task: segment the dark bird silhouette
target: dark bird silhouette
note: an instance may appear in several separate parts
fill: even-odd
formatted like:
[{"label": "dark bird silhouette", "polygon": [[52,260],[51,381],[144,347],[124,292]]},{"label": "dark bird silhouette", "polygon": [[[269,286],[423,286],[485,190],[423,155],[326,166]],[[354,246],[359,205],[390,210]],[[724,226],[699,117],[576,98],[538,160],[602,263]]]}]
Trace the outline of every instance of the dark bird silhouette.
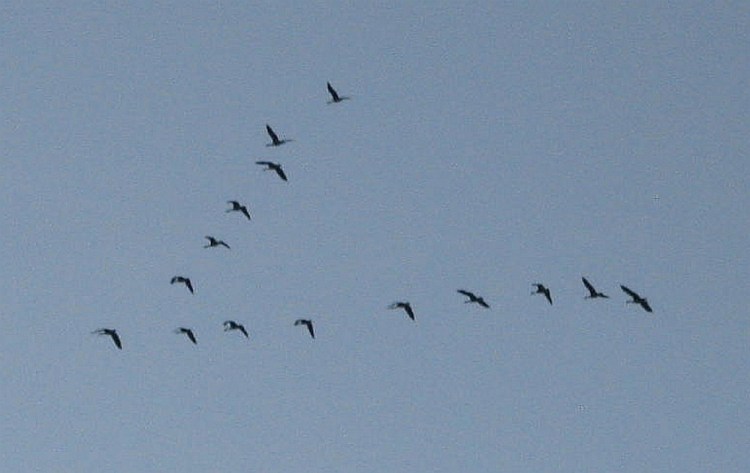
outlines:
[{"label": "dark bird silhouette", "polygon": [[270,126],[270,125],[266,124],[266,130],[272,141],[265,146],[279,146],[286,143],[294,141],[291,139],[279,139],[278,135],[274,131]]},{"label": "dark bird silhouette", "polygon": [[545,296],[551,306],[552,304],[552,300],[550,290],[542,284],[538,283],[535,283],[532,285],[536,287],[536,291],[535,291],[531,293],[532,295],[537,294],[542,294]]},{"label": "dark bird silhouette", "polygon": [[287,181],[287,177],[280,164],[267,161],[257,161],[256,164],[266,166],[266,168],[264,171],[272,170],[276,172],[279,177],[284,181]]},{"label": "dark bird silhouette", "polygon": [[246,338],[250,338],[249,337],[248,333],[243,325],[238,323],[230,320],[223,323],[224,327],[224,331],[238,330],[242,333],[243,333]]},{"label": "dark bird silhouette", "polygon": [[465,303],[476,303],[485,308],[490,308],[489,304],[485,302],[485,300],[481,297],[477,296],[473,293],[469,291],[460,289],[457,292],[469,298]]},{"label": "dark bird silhouette", "polygon": [[175,333],[180,334],[185,334],[188,338],[193,344],[197,344],[197,341],[193,331],[191,329],[183,327],[180,327],[175,330]]},{"label": "dark bird silhouette", "polygon": [[294,322],[294,326],[304,325],[306,326],[311,336],[314,340],[315,336],[314,331],[313,324],[312,320],[306,319],[299,319]]},{"label": "dark bird silhouette", "polygon": [[102,328],[94,331],[92,334],[105,335],[110,336],[116,347],[121,350],[122,346],[121,340],[115,329]]},{"label": "dark bird silhouette", "polygon": [[630,303],[639,304],[644,310],[648,312],[652,312],[652,309],[648,303],[647,299],[642,297],[634,291],[623,285],[620,285],[621,289],[633,299],[625,302]]},{"label": "dark bird silhouette", "polygon": [[208,239],[208,244],[203,246],[205,247],[203,248],[210,248],[215,247],[222,246],[228,249],[231,249],[229,245],[222,240],[216,239],[215,237],[211,236],[205,236],[206,239]]},{"label": "dark bird silhouette", "polygon": [[190,279],[186,277],[180,276],[175,276],[171,279],[170,283],[172,284],[179,283],[184,283],[187,288],[190,292],[192,294],[194,293],[194,289]]},{"label": "dark bird silhouette", "polygon": [[232,201],[227,201],[227,203],[231,204],[233,208],[225,210],[227,213],[231,212],[236,211],[240,212],[244,214],[248,220],[251,220],[251,217],[246,206],[242,205],[237,201],[231,200]]},{"label": "dark bird silhouette", "polygon": [[584,297],[587,299],[590,298],[609,298],[609,296],[597,291],[596,290],[590,282],[584,277],[582,277],[582,282],[589,292],[589,296]]},{"label": "dark bird silhouette", "polygon": [[415,316],[412,308],[409,302],[394,302],[387,308],[392,309],[403,309],[411,320],[415,321]]},{"label": "dark bird silhouette", "polygon": [[333,99],[327,103],[338,103],[350,99],[350,97],[344,96],[339,96],[339,95],[329,82],[327,82],[327,89],[332,98]]}]

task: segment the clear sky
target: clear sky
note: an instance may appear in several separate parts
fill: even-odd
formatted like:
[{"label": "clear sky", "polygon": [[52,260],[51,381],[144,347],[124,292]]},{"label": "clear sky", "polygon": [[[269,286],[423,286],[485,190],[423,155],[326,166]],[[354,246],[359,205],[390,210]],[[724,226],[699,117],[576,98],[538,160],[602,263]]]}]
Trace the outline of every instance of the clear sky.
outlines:
[{"label": "clear sky", "polygon": [[[750,205],[750,4],[746,2],[230,2],[9,2],[0,7],[0,264],[0,470],[7,472],[634,472],[750,472],[750,324],[748,307]],[[653,314],[628,304],[621,283],[649,298]],[[254,164],[258,160],[280,161],[289,177],[286,183]],[[456,289],[471,289],[491,303],[491,310],[464,303]],[[90,332],[103,326],[119,330],[124,350]],[[265,123],[295,142],[269,149]],[[611,299],[584,300],[583,275]],[[228,199],[247,203],[254,220],[226,212]],[[386,307],[398,299],[412,302],[417,321]],[[352,100],[327,106],[326,80]],[[551,288],[554,306],[530,292],[535,281]],[[245,324],[251,337],[221,330],[228,318]],[[317,339],[292,324],[299,317],[314,320]],[[233,248],[203,248],[205,234],[222,238]],[[168,281],[177,274],[191,277],[196,294]],[[172,331],[180,325],[195,329],[197,346]]]}]

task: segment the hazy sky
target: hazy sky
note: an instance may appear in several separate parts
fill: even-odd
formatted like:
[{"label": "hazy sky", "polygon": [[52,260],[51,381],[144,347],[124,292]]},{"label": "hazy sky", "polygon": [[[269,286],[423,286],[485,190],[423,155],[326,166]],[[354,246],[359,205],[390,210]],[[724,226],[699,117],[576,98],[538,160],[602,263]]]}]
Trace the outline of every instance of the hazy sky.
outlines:
[{"label": "hazy sky", "polygon": [[[750,324],[747,300],[750,276],[750,162],[750,5],[746,2],[296,2],[132,2],[102,8],[101,2],[7,2],[0,9],[0,189],[2,228],[0,286],[0,470],[10,472],[662,472],[750,472]],[[621,283],[649,298],[654,313],[626,304]],[[286,183],[254,164],[258,160],[280,161],[290,178]],[[89,332],[102,327],[117,328],[124,350]],[[459,287],[483,295],[493,308],[464,304]],[[295,142],[269,149],[265,123]],[[581,275],[612,298],[586,301]],[[353,100],[327,106],[326,80]],[[228,199],[247,203],[254,220],[226,212]],[[411,300],[417,321],[386,307],[396,300]],[[221,329],[227,318],[246,324],[251,339]],[[536,281],[550,286],[555,305],[529,293]],[[196,294],[168,282],[174,274],[192,277]],[[178,325],[194,328],[198,346],[172,332]],[[204,235],[215,235],[233,247],[204,249]],[[298,318],[314,319],[317,339],[292,323]]]}]

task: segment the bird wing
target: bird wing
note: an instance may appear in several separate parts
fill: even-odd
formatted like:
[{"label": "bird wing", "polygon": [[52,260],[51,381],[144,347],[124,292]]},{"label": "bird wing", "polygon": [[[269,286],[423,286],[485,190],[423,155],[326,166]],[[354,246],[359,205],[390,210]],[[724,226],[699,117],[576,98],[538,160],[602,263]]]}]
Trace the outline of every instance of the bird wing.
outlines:
[{"label": "bird wing", "polygon": [[278,175],[283,181],[287,181],[287,177],[281,166],[278,166],[274,168],[275,171]]},{"label": "bird wing", "polygon": [[187,328],[186,334],[192,343],[197,344],[197,341],[195,336],[192,330],[188,329]]},{"label": "bird wing", "polygon": [[312,321],[307,320],[309,321],[304,322],[307,327],[310,334],[313,339],[315,338],[314,330],[312,322]]},{"label": "bird wing", "polygon": [[591,296],[594,296],[596,294],[596,290],[595,289],[585,277],[582,277],[582,281],[584,285],[590,293]]},{"label": "bird wing", "polygon": [[249,337],[248,333],[243,325],[238,324],[238,326],[237,328],[243,333],[246,338],[250,338]]},{"label": "bird wing", "polygon": [[627,287],[623,285],[620,285],[620,286],[622,290],[633,298],[635,299],[639,299],[640,297],[638,294]]},{"label": "bird wing", "polygon": [[178,277],[174,276],[176,277],[171,278],[170,283],[170,284],[174,284],[178,281]]},{"label": "bird wing", "polygon": [[476,299],[476,295],[473,293],[472,292],[460,289],[456,291],[457,292],[470,298],[471,299]]},{"label": "bird wing", "polygon": [[551,305],[553,304],[551,296],[551,293],[549,289],[548,288],[545,292],[544,290],[544,294],[546,298],[550,304]]},{"label": "bird wing", "polygon": [[327,89],[328,91],[331,95],[334,101],[338,101],[339,99],[339,97],[337,93],[333,87],[331,86],[330,82],[327,82]]},{"label": "bird wing", "polygon": [[119,336],[115,331],[111,331],[109,334],[111,337],[114,343],[118,349],[122,349],[122,345],[121,340]]},{"label": "bird wing", "polygon": [[647,301],[648,300],[643,299],[639,302],[645,311],[646,310],[648,312],[652,312],[652,309]]},{"label": "bird wing", "polygon": [[486,308],[490,308],[489,304],[485,302],[482,298],[479,298],[477,302],[482,306]]},{"label": "bird wing", "polygon": [[274,131],[267,123],[266,128],[267,132],[271,138],[273,143],[278,143],[279,141],[278,135],[274,132]]},{"label": "bird wing", "polygon": [[405,308],[404,309],[411,320],[415,320],[415,316],[413,310],[410,305],[411,304],[407,304],[403,306]]},{"label": "bird wing", "polygon": [[246,207],[244,205],[241,209],[241,212],[245,215],[248,220],[251,220],[251,217]]},{"label": "bird wing", "polygon": [[261,165],[268,166],[270,167],[273,163],[268,161],[256,161],[256,164]]},{"label": "bird wing", "polygon": [[191,293],[191,294],[194,293],[193,285],[192,284],[190,279],[189,278],[185,278],[184,283],[185,281],[185,284]]},{"label": "bird wing", "polygon": [[227,249],[231,249],[229,245],[225,242],[224,241],[220,241],[219,244],[227,248]]}]

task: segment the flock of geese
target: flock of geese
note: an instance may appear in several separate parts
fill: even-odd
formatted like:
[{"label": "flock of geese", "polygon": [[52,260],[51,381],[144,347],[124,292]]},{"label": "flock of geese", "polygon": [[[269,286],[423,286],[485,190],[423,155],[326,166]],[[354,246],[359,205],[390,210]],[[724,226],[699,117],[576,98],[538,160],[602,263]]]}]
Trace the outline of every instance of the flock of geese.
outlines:
[{"label": "flock of geese", "polygon": [[[626,303],[639,305],[647,312],[653,312],[647,299],[624,285],[620,285],[621,290],[631,298]],[[458,293],[466,297],[465,303],[474,303],[486,309],[491,308],[484,298],[468,290],[458,289]],[[264,171],[274,171],[280,179],[286,182],[288,180],[281,164],[269,161],[257,161],[256,164],[265,167]],[[122,342],[117,330],[110,328],[100,328],[91,333],[110,337],[117,348],[122,350]],[[388,309],[397,310],[402,309],[410,320],[415,321],[415,313],[409,301],[398,301],[389,305]],[[265,146],[276,147],[295,140],[287,138],[280,138],[270,125],[266,124],[266,131],[272,141]],[[228,320],[223,323],[225,332],[237,331],[249,339],[249,333],[242,324],[232,320]],[[606,294],[598,291],[586,278],[582,277],[583,284],[589,293],[584,299],[609,298]],[[542,294],[551,306],[553,301],[550,289],[542,283],[535,283],[531,285],[536,289],[530,295]],[[248,220],[252,219],[246,206],[235,200],[226,201],[232,206],[226,212],[240,212]],[[191,294],[194,294],[194,287],[189,277],[183,276],[173,276],[169,284],[183,284]],[[213,236],[204,236],[208,242],[203,248],[210,248],[223,247],[227,249],[232,249],[227,243]],[[297,319],[293,326],[305,326],[312,340],[316,338],[312,319]],[[350,98],[346,96],[340,96],[328,81],[327,90],[332,99],[326,103],[331,104],[339,103]],[[190,342],[197,345],[197,339],[192,329],[185,327],[179,327],[173,332],[186,336]]]}]

